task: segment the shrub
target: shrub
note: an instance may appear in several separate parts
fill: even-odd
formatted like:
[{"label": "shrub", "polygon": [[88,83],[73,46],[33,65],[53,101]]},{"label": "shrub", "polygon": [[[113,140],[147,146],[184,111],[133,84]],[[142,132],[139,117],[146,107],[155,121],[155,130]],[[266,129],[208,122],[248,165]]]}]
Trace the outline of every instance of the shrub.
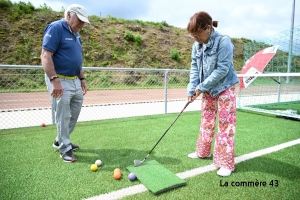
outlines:
[{"label": "shrub", "polygon": [[98,79],[99,81],[100,79],[100,86],[103,87],[108,87],[112,85],[113,84],[112,77],[110,74],[101,74]]},{"label": "shrub", "polygon": [[125,33],[124,38],[128,41],[133,41],[134,43],[135,39],[134,34],[130,31],[125,31]]},{"label": "shrub", "polygon": [[171,49],[170,54],[172,59],[177,60],[175,61],[179,61],[179,52],[175,49]]},{"label": "shrub", "polygon": [[180,83],[180,81],[178,77],[174,76],[173,76],[171,77],[170,78],[169,83],[172,84],[176,84]]},{"label": "shrub", "polygon": [[19,2],[19,10],[21,10],[21,13],[28,14],[35,10],[35,7],[29,2],[27,3],[29,4],[27,4],[23,2]]},{"label": "shrub", "polygon": [[148,77],[146,81],[146,85],[149,86],[156,86],[154,85],[159,86],[163,84],[160,82],[158,77],[156,76],[148,76]]},{"label": "shrub", "polygon": [[159,30],[163,30],[163,25],[162,24],[158,24]]},{"label": "shrub", "polygon": [[124,84],[126,85],[130,85],[134,86],[137,85],[136,79],[135,76],[126,76],[123,81]]},{"label": "shrub", "polygon": [[52,9],[49,5],[48,7],[46,3],[42,4],[44,5],[40,5],[40,8],[38,10],[45,12],[53,11],[52,10]]},{"label": "shrub", "polygon": [[138,34],[136,34],[135,37],[135,41],[138,45],[139,44],[142,42],[142,39],[140,35]]},{"label": "shrub", "polygon": [[124,37],[127,41],[131,41],[137,43],[135,44],[140,44],[142,42],[142,38],[141,38],[140,34],[138,34],[134,35],[131,31],[125,31],[125,33]]},{"label": "shrub", "polygon": [[164,26],[168,27],[169,26],[166,21],[162,21],[161,24]]},{"label": "shrub", "polygon": [[13,5],[11,1],[7,0],[0,0],[0,8],[5,9],[3,10],[7,10],[13,6],[11,5]]}]

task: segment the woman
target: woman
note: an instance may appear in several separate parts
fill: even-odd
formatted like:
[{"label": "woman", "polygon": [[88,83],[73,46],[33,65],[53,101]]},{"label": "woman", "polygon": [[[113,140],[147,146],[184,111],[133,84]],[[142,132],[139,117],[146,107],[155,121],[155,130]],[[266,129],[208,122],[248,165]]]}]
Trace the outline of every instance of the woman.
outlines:
[{"label": "woman", "polygon": [[217,32],[213,27],[217,27],[218,22],[212,20],[211,16],[206,12],[197,12],[190,19],[187,29],[191,37],[195,39],[192,49],[192,58],[190,74],[190,81],[187,88],[188,101],[193,102],[202,93],[202,118],[200,126],[200,131],[198,140],[196,144],[196,151],[188,155],[189,158],[205,158],[211,156],[211,147],[215,131],[216,116],[218,115],[218,132],[216,138],[214,147],[213,160],[214,165],[219,169],[217,174],[221,176],[228,176],[235,170],[234,159],[234,138],[236,130],[236,97],[235,86],[239,81],[233,66],[234,47],[229,36],[224,36]]}]

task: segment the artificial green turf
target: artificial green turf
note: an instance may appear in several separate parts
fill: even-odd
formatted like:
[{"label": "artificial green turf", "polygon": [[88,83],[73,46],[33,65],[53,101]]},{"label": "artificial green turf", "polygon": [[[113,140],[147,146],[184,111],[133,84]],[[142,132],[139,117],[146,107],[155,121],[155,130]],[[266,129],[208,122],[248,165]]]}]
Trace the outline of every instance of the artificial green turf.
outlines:
[{"label": "artificial green turf", "polygon": [[146,160],[139,166],[137,166],[131,165],[126,168],[131,172],[135,173],[136,176],[139,181],[150,191],[155,194],[159,194],[178,187],[184,186],[186,185],[186,181],[180,178],[176,175],[164,167],[155,160]]},{"label": "artificial green turf", "polygon": [[[187,183],[187,186],[176,189],[171,192],[167,192],[156,196],[148,192],[141,193],[136,195],[125,197],[124,200],[137,200],[141,199],[145,200],[152,199],[170,199],[174,200],[189,199],[201,199],[210,200],[223,199],[227,200],[238,199],[252,200],[257,199],[267,199],[294,200],[299,199],[300,193],[300,161],[298,153],[300,150],[300,145],[296,145],[288,148],[243,162],[237,164],[235,172],[230,177],[221,177],[217,175],[215,171],[208,172],[191,178],[186,179]],[[256,186],[251,186],[252,183],[261,183],[266,182],[265,187],[263,184]],[[245,186],[244,182],[246,182],[248,186]],[[197,160],[193,160],[194,162],[198,162]]]},{"label": "artificial green turf", "polygon": [[[59,153],[52,148],[52,143],[56,135],[56,126],[23,128],[4,130],[0,130],[0,190],[0,199],[81,199],[117,190],[141,183],[137,181],[130,182],[127,178],[129,172],[126,167],[133,164],[134,159],[142,160],[179,113],[172,114],[86,122],[79,123],[71,137],[73,143],[79,144],[81,148],[75,154],[78,160],[76,163],[64,163],[59,157]],[[267,194],[263,188],[236,188],[219,186],[220,177],[216,176],[215,172],[206,173],[186,180],[188,186],[175,189],[162,194],[157,197],[150,192],[146,192],[126,198],[146,199],[159,198],[176,199],[209,199],[210,196],[216,198],[229,199],[231,193],[233,199],[245,198],[247,194],[251,193],[249,199],[255,195],[256,198],[265,197],[273,192],[275,196],[283,197],[285,195],[292,197],[299,194],[299,182],[300,153],[299,145],[275,153],[237,164],[236,172],[227,180],[250,181],[257,179],[261,181],[268,181],[274,179],[280,180],[283,184],[276,188],[267,188]],[[238,111],[237,116],[237,131],[235,143],[235,152],[237,156],[300,138],[300,123],[267,115],[243,112]],[[156,160],[174,174],[198,167],[212,164],[212,159],[188,159],[186,154],[194,152],[199,129],[200,112],[184,112],[153,151],[148,159]],[[90,165],[98,159],[102,159],[103,165],[95,172],[90,171]],[[116,167],[121,168],[123,175],[120,180],[114,180],[113,171]],[[261,163],[267,164],[270,160],[270,165],[256,167]],[[281,166],[280,171],[275,171],[277,165]],[[262,162],[264,157],[267,162]]]},{"label": "artificial green turf", "polygon": [[262,104],[251,106],[252,107],[256,108],[260,108],[268,110],[292,110],[296,111],[297,114],[300,115],[300,101],[292,101],[290,102],[284,102],[274,103],[266,104]]}]

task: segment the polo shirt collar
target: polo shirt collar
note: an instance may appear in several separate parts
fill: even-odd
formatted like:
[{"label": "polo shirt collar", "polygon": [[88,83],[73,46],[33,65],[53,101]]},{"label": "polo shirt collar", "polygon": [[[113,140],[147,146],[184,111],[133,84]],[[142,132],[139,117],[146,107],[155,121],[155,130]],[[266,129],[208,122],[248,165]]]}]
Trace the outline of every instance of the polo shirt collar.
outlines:
[{"label": "polo shirt collar", "polygon": [[73,35],[77,36],[80,34],[77,32],[72,32],[71,28],[69,26],[64,18],[61,19],[63,27],[68,30],[71,32],[69,33],[75,34]]}]

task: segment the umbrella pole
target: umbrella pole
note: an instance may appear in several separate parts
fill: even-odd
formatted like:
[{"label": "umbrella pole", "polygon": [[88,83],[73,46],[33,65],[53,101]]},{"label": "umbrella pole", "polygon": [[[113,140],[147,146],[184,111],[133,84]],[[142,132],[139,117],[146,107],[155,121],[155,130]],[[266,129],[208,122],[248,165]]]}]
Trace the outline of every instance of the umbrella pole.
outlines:
[{"label": "umbrella pole", "polygon": [[[270,78],[279,84],[281,84],[281,83],[272,77],[270,75],[269,79]],[[265,74],[264,71],[263,73]]]},{"label": "umbrella pole", "polygon": [[272,77],[270,77],[270,78],[279,84],[281,84],[281,83]]}]

